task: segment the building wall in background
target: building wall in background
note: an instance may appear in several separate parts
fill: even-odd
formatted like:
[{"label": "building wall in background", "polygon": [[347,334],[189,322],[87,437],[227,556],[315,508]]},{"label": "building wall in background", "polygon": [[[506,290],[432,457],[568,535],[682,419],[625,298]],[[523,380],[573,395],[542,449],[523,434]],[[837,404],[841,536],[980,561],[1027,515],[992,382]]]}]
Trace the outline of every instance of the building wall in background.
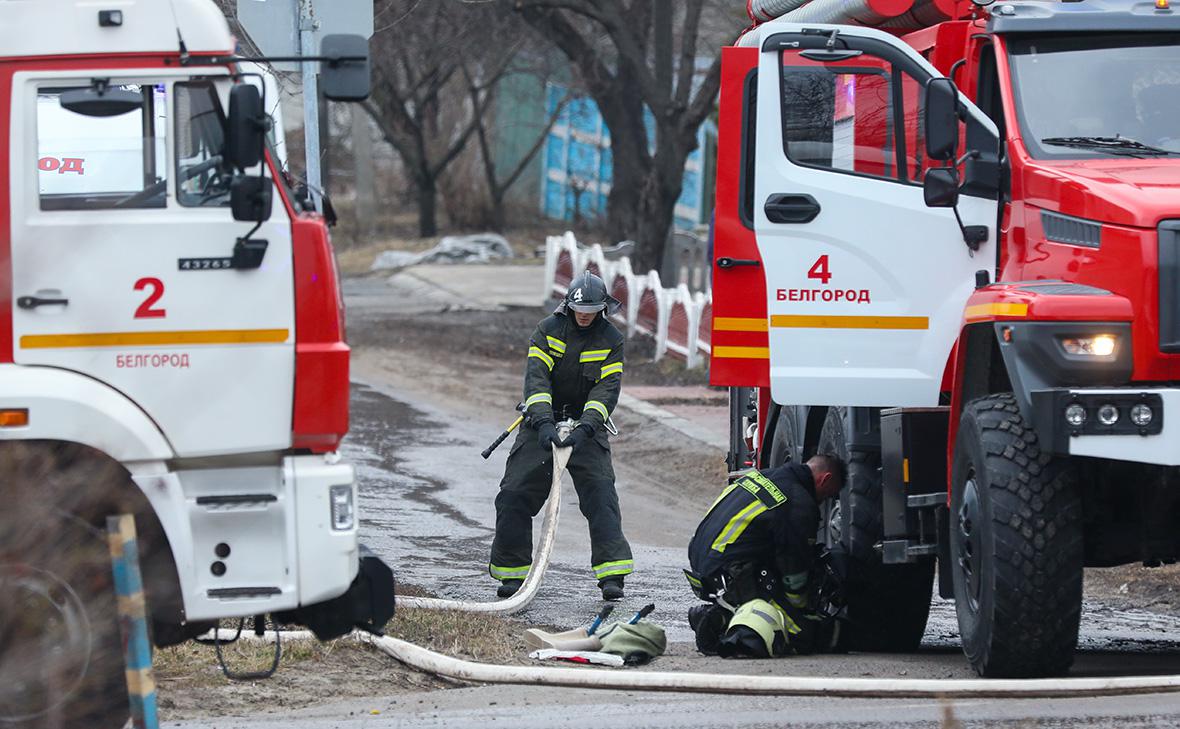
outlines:
[{"label": "building wall in background", "polygon": [[[604,216],[613,176],[609,131],[593,99],[581,97],[570,102],[549,134],[543,153],[543,172],[540,210],[548,217],[567,221],[593,219]],[[716,126],[708,120],[698,132],[698,147],[688,158],[682,184],[683,188],[675,212],[675,228],[689,231],[707,222],[712,208],[711,199],[713,192],[710,155],[715,155]],[[545,109],[548,118],[568,92],[559,85],[548,84]],[[646,121],[648,139],[654,140],[654,121],[649,110]]]},{"label": "building wall in background", "polygon": [[[533,206],[550,219],[569,221],[591,221],[604,217],[613,174],[609,132],[594,101],[584,96],[570,100],[547,136],[543,147],[509,193],[508,199],[519,206]],[[528,74],[516,74],[505,79],[496,104],[494,151],[497,169],[506,174],[517,165],[568,93],[567,86]],[[708,224],[713,205],[717,127],[712,120],[705,122],[698,133],[698,147],[687,160],[682,193],[676,208],[675,228],[688,231]],[[649,140],[654,140],[654,122],[649,113],[647,124]]]}]

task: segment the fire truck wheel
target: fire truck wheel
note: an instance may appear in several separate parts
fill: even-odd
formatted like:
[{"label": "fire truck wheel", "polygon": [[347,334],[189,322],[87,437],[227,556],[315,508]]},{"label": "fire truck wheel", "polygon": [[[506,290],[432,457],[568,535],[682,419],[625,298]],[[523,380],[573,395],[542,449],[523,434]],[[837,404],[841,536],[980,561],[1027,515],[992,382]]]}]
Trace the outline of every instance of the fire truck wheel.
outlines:
[{"label": "fire truck wheel", "polygon": [[[78,464],[57,473],[44,472],[45,455],[28,448],[16,454],[11,448],[0,448],[0,467],[8,477],[0,490],[7,506],[0,519],[0,623],[0,727],[83,726],[98,729],[123,727],[129,710],[111,564],[104,531],[61,510],[53,495],[61,488],[88,486],[87,472],[96,477],[98,469],[87,469]],[[33,493],[38,498],[20,498]]]},{"label": "fire truck wheel", "polygon": [[798,442],[795,424],[795,416],[796,406],[784,405],[779,409],[772,440],[768,448],[766,448],[767,458],[765,465],[769,467],[778,467],[793,459]]},{"label": "fire truck wheel", "polygon": [[876,548],[883,533],[879,452],[848,453],[844,432],[845,408],[828,408],[817,451],[834,453],[847,461],[848,480],[838,500],[821,506],[820,538],[833,550],[839,550],[850,557],[845,577],[845,598],[848,609],[849,649],[874,652],[914,652],[920,646],[929,614],[935,563],[931,559],[910,564],[884,565]]},{"label": "fire truck wheel", "polygon": [[1035,432],[1023,417],[1013,396],[1005,393],[974,400],[965,407],[960,422],[953,463],[950,527],[956,609],[964,652],[978,674],[989,677],[1037,677],[1063,674],[1070,667],[1077,641],[1081,604],[1083,569],[1082,514],[1080,497],[1064,461],[1040,450]]}]

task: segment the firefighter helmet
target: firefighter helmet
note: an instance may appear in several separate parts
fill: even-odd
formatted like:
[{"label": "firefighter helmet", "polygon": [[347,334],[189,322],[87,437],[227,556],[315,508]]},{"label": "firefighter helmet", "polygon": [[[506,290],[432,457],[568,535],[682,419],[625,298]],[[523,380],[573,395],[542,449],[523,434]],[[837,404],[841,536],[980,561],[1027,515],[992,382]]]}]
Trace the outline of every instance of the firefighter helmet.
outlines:
[{"label": "firefighter helmet", "polygon": [[566,295],[559,309],[566,313],[570,311],[581,313],[597,313],[605,310],[607,315],[615,314],[621,303],[610,294],[604,282],[600,277],[586,270],[572,280]]}]

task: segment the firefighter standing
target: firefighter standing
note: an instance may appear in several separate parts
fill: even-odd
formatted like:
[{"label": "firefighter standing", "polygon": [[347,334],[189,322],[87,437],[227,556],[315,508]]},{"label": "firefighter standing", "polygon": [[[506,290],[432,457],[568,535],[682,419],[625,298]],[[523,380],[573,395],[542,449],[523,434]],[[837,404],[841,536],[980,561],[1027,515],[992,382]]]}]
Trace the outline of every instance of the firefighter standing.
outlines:
[{"label": "firefighter standing", "polygon": [[690,610],[690,623],[696,633],[699,650],[726,655],[783,655],[789,648],[800,653],[812,649],[815,627],[807,614],[809,583],[815,552],[815,538],[819,515],[818,503],[837,495],[845,480],[846,466],[837,456],[825,454],[812,457],[805,465],[790,463],[761,472],[754,470],[731,483],[710,507],[690,543],[688,553],[691,570],[685,572],[695,593],[715,604]]},{"label": "firefighter standing", "polygon": [[[573,449],[568,465],[584,516],[588,519],[591,543],[591,566],[605,600],[622,599],[624,576],[634,571],[631,551],[622,531],[606,424],[618,400],[624,363],[624,337],[606,317],[619,305],[599,277],[586,271],[571,282],[567,295],[554,313],[540,322],[531,337],[526,364],[524,395],[528,427],[522,427],[511,449],[495,503],[497,512],[496,529],[490,557],[489,574],[502,583],[496,594],[502,598],[516,593],[530,570],[532,557],[532,519],[544,505],[552,478],[552,444]],[[554,418],[578,418],[576,425],[564,442],[558,437]]]}]

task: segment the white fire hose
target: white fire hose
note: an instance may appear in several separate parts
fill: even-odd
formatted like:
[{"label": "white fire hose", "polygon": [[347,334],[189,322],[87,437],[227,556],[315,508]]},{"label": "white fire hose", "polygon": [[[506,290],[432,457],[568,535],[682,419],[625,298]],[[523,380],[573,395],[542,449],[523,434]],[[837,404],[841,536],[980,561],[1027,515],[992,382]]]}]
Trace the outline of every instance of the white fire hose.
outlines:
[{"label": "white fire hose", "polygon": [[[505,614],[513,614],[522,610],[534,599],[549,563],[559,520],[561,493],[561,479],[571,454],[571,447],[559,448],[554,445],[553,453],[552,481],[545,514],[541,538],[536,549],[532,566],[523,584],[515,594],[507,599],[487,602],[473,602],[427,597],[406,596],[397,598],[396,602],[400,607]],[[564,422],[558,429],[561,438],[566,437],[570,429]]]},{"label": "white fire hose", "polygon": [[[777,696],[815,696],[875,698],[936,698],[959,699],[1004,698],[1070,698],[1171,693],[1180,692],[1180,675],[1097,678],[1000,679],[929,679],[845,678],[821,676],[764,676],[733,673],[681,673],[580,668],[534,667],[473,662],[448,656],[396,638],[355,631],[347,638],[370,644],[412,669],[454,680],[479,683],[529,685],[625,691],[648,691]],[[311,631],[280,631],[283,641],[314,640]],[[262,637],[245,631],[240,639],[274,641],[275,631],[268,631]],[[233,630],[222,629],[218,634],[225,639],[233,638]]]},{"label": "white fire hose", "polygon": [[[577,668],[536,667],[481,663],[451,657],[396,638],[355,631],[346,637],[371,645],[413,669],[454,680],[482,683],[529,685],[628,691],[649,691],[780,696],[820,696],[876,698],[1066,698],[1180,692],[1180,675],[1102,678],[1011,679],[924,679],[846,678],[819,676],[756,676],[731,673],[683,673]],[[520,590],[509,599],[489,602],[471,602],[423,597],[398,597],[398,607],[512,614],[525,608],[535,596],[549,562],[555,538],[560,506],[560,481],[572,449],[555,447],[553,477],[542,536],[536,550],[533,566]],[[242,640],[274,641],[277,635],[286,641],[315,639],[310,630],[266,632],[260,637],[251,631],[241,631]],[[221,629],[217,635],[224,640],[235,638],[235,630]]]}]

